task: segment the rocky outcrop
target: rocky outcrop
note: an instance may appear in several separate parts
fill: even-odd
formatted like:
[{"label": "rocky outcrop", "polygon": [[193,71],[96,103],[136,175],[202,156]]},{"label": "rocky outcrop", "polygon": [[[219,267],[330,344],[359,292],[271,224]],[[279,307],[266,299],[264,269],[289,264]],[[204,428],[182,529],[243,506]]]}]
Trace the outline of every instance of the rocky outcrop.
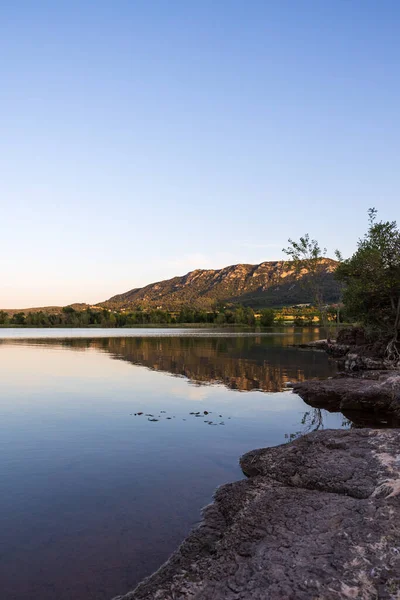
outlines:
[{"label": "rocky outcrop", "polygon": [[295,384],[293,390],[309,405],[315,408],[323,408],[331,412],[341,412],[357,424],[357,419],[352,419],[359,413],[363,420],[370,418],[371,423],[380,424],[384,426],[400,426],[400,371],[367,371],[349,376],[340,375],[326,380],[311,380]]},{"label": "rocky outcrop", "polygon": [[[348,351],[345,355],[343,366],[346,371],[378,370],[386,369],[388,366],[384,358],[374,358],[369,356],[363,355],[359,350],[355,352],[353,351]],[[333,350],[332,355],[335,356],[335,350]]]},{"label": "rocky outcrop", "polygon": [[297,347],[325,351],[333,358],[337,361],[339,365],[347,371],[378,370],[384,370],[392,368],[385,356],[388,339],[374,340],[368,340],[364,329],[360,327],[351,327],[339,330],[336,340],[327,339],[323,339],[300,344],[296,344]]},{"label": "rocky outcrop", "polygon": [[365,331],[362,327],[350,327],[339,330],[336,340],[328,339],[323,339],[296,345],[297,347],[318,350],[324,350],[333,358],[337,361],[339,367],[347,371],[382,370],[391,370],[396,367],[392,361],[388,360],[388,344],[390,341],[390,336],[381,335],[380,337],[368,337]]},{"label": "rocky outcrop", "polygon": [[205,509],[203,522],[186,540],[166,564],[157,572],[119,600],[292,600],[335,600],[346,598],[369,600],[378,598],[393,599],[400,598],[400,430],[363,430],[315,432],[284,446],[252,451],[241,458],[242,469],[250,478],[219,488],[214,503]]},{"label": "rocky outcrop", "polygon": [[[268,306],[289,306],[301,303],[308,303],[312,301],[312,294],[305,284],[310,276],[306,270],[298,273],[292,264],[285,261],[270,261],[255,265],[249,264],[238,264],[215,270],[198,269],[185,275],[154,283],[141,288],[136,288],[115,296],[99,305],[111,309],[131,309],[140,306],[146,308],[161,308],[174,311],[186,307],[209,310],[213,310],[218,303],[242,304],[256,308]],[[321,280],[324,296],[328,302],[336,302],[340,295],[339,285],[334,276],[337,262],[327,258],[321,259],[322,267]]]}]

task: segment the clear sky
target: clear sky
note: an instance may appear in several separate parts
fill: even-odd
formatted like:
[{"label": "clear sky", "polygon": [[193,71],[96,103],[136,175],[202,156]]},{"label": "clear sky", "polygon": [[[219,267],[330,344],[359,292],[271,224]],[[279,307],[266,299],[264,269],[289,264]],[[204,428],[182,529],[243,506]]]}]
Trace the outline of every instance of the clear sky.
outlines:
[{"label": "clear sky", "polygon": [[367,227],[367,207],[377,206],[380,218],[400,220],[400,2],[396,0],[141,0],[2,0],[0,7],[0,133],[0,245],[0,307],[6,308],[99,301],[129,289],[199,268],[217,268],[240,262],[256,263],[280,258],[287,239],[308,232],[332,253],[337,246],[348,256]]}]

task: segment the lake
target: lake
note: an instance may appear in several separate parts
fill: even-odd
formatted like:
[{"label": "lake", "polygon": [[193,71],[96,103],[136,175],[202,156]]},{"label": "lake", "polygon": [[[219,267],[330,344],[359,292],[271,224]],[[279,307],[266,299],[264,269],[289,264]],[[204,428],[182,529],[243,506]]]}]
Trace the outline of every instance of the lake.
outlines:
[{"label": "lake", "polygon": [[[0,587],[6,600],[38,599],[43,600],[106,600],[128,591],[163,563],[201,518],[201,508],[210,502],[217,486],[244,477],[237,463],[240,455],[251,449],[285,443],[290,435],[305,430],[313,411],[284,384],[314,377],[329,377],[336,369],[324,353],[301,350],[290,345],[320,337],[318,329],[305,331],[287,329],[267,332],[191,329],[74,330],[48,329],[0,329]],[[343,415],[323,413],[324,427],[343,427]]]}]

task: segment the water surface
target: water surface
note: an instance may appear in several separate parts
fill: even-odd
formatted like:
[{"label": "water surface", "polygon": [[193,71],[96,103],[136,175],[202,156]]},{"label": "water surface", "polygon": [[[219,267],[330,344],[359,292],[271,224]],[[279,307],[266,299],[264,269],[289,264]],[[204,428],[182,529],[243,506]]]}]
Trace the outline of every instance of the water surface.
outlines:
[{"label": "water surface", "polygon": [[[137,582],[160,566],[199,520],[201,507],[210,502],[216,486],[243,477],[238,465],[239,456],[250,449],[284,443],[289,435],[301,430],[304,413],[311,410],[285,386],[285,382],[332,375],[334,368],[324,353],[305,351],[290,347],[295,342],[318,337],[318,330],[295,335],[293,331],[261,333],[194,330],[53,330],[2,329],[0,343],[0,578],[3,597],[10,599],[39,598],[43,600],[106,600],[133,587]],[[324,414],[325,426],[342,427],[342,416]]]}]

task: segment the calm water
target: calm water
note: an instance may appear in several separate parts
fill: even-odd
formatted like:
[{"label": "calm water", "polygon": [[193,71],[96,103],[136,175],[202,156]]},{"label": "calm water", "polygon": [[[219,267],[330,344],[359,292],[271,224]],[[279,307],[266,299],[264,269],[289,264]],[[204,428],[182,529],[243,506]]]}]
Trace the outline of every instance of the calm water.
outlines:
[{"label": "calm water", "polygon": [[[287,435],[302,430],[301,420],[308,407],[289,390],[283,391],[285,382],[332,375],[334,368],[325,354],[291,348],[292,343],[319,338],[318,330],[295,335],[291,331],[242,335],[224,330],[52,330],[0,329],[0,581],[1,597],[16,600],[37,599],[44,600],[105,600],[127,591],[162,564],[200,518],[200,509],[211,501],[216,486],[243,477],[237,462],[240,455],[250,449],[284,443]],[[326,427],[342,426],[342,415],[323,414]],[[203,412],[201,418],[189,413]]]}]

